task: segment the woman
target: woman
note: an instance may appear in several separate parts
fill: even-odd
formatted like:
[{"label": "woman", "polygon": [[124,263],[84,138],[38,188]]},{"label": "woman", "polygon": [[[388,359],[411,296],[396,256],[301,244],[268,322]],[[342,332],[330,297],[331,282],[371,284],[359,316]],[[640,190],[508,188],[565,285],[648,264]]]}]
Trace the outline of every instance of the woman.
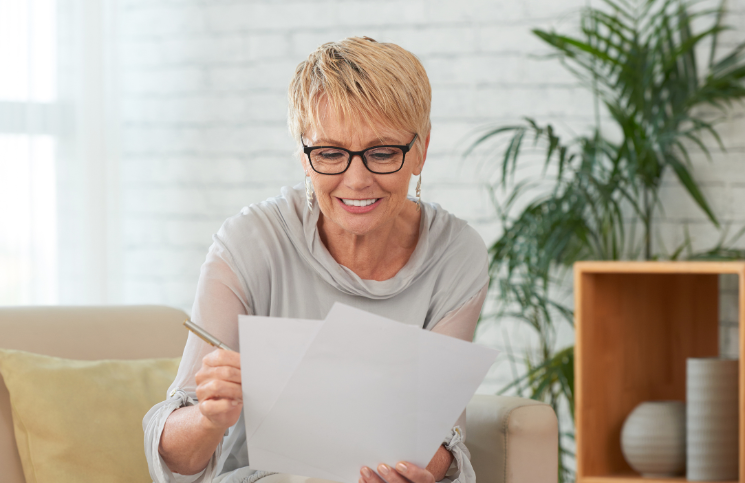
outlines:
[{"label": "woman", "polygon": [[[248,207],[226,221],[214,238],[201,273],[191,318],[233,348],[238,348],[238,314],[323,319],[336,300],[392,319],[470,341],[487,291],[487,254],[482,240],[474,230],[436,205],[407,197],[411,177],[419,175],[418,195],[429,143],[431,90],[425,70],[415,56],[400,47],[366,38],[351,38],[323,45],[298,66],[289,89],[289,127],[300,149],[299,156],[306,175],[306,187],[283,188],[281,196]],[[144,419],[146,453],[152,478],[157,482],[253,481],[266,475],[248,467],[238,353],[216,350],[190,334],[177,375],[165,401],[153,407]],[[443,479],[472,483],[475,479],[464,442],[465,412],[425,469],[406,462],[384,462],[375,469],[390,483],[432,483]],[[360,469],[360,483],[379,483],[383,481],[370,467]]]}]

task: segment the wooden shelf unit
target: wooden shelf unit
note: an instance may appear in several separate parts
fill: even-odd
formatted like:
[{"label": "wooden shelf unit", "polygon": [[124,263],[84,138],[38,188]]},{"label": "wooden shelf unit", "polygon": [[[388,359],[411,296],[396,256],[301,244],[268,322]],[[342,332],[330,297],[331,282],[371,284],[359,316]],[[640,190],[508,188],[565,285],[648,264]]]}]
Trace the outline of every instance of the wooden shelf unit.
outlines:
[{"label": "wooden shelf unit", "polygon": [[745,262],[580,262],[574,265],[576,347],[575,352],[575,380],[577,483],[662,483],[685,482],[685,478],[643,478],[634,472],[624,460],[620,445],[621,428],[627,416],[639,402],[654,400],[685,400],[685,371],[687,357],[715,357],[719,355],[719,274],[737,274],[739,285],[739,480],[726,483],[745,483],[745,326]]},{"label": "wooden shelf unit", "polygon": [[[580,480],[584,483],[664,483],[684,483],[689,481],[685,477],[665,478],[646,478],[634,473],[630,473],[626,474],[621,474],[613,476],[607,476],[587,477]],[[718,481],[715,483],[739,483],[736,481]]]},{"label": "wooden shelf unit", "polygon": [[[584,483],[684,483],[688,481],[684,477],[674,478],[643,478],[637,474],[622,474],[624,475],[608,476],[589,476],[580,480]],[[718,481],[715,483],[737,483],[737,481]]]}]

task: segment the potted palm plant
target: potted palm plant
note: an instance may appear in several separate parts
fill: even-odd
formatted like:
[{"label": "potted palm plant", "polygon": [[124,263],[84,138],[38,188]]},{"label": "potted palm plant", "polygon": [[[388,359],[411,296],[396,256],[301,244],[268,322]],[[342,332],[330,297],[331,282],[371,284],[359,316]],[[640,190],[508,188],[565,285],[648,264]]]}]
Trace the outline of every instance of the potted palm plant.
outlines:
[{"label": "potted palm plant", "polygon": [[[489,247],[491,288],[497,310],[482,314],[482,323],[509,315],[531,326],[540,342],[536,350],[523,356],[526,369],[503,389],[551,403],[555,410],[574,417],[573,346],[555,347],[556,331],[560,323],[573,324],[572,308],[560,298],[560,288],[575,261],[600,260],[679,258],[745,258],[745,252],[728,248],[743,232],[728,237],[690,170],[694,148],[710,158],[711,142],[725,149],[717,130],[733,105],[745,97],[745,42],[721,55],[717,40],[726,29],[724,4],[709,10],[688,0],[602,0],[601,7],[582,9],[579,35],[568,35],[536,29],[531,31],[552,48],[552,58],[561,62],[595,97],[595,124],[592,131],[564,140],[553,126],[527,118],[520,124],[490,128],[480,134],[465,154],[473,157],[480,147],[493,143],[506,143],[505,149],[488,149],[499,154],[488,163],[499,173],[490,187],[504,233]],[[671,172],[721,235],[719,244],[704,252],[694,253],[689,238],[677,248],[666,253],[654,247],[655,223],[665,206],[658,194],[665,173]],[[573,424],[564,424],[561,430],[559,481],[574,481],[571,468]],[[533,177],[518,176],[525,160],[538,154],[543,159],[544,171]],[[694,31],[694,24],[707,26]]]}]

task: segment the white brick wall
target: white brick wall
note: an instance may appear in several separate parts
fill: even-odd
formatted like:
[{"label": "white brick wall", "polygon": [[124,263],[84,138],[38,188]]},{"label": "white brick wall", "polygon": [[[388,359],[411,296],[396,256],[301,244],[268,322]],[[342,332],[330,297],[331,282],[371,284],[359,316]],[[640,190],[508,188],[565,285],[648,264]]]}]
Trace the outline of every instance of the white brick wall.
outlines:
[{"label": "white brick wall", "polygon": [[739,335],[738,312],[739,308],[738,299],[738,283],[736,275],[720,275],[720,353],[723,357],[730,358],[739,358]]},{"label": "white brick wall", "polygon": [[[423,179],[425,199],[436,201],[473,224],[489,244],[499,233],[487,195],[474,172],[474,161],[460,162],[469,134],[486,124],[512,122],[526,115],[578,131],[592,123],[592,99],[557,62],[538,59],[548,51],[529,31],[537,27],[571,30],[578,10],[587,0],[408,0],[404,1],[280,0],[120,0],[119,33],[122,141],[123,303],[162,303],[190,309],[201,263],[214,233],[225,218],[247,205],[277,194],[280,186],[302,182],[303,174],[286,128],[286,88],[296,65],[321,43],[353,35],[366,35],[378,40],[395,42],[419,56],[427,69],[433,88],[432,141]],[[741,108],[722,131],[729,150],[726,154],[715,151],[712,165],[697,156],[695,172],[723,223],[740,227],[745,221],[745,117]],[[668,179],[661,194],[668,207],[665,219],[659,219],[660,238],[669,248],[682,240],[681,224],[687,223],[699,248],[718,237],[699,210],[684,195],[674,179]],[[531,343],[530,333],[507,324],[499,328],[483,328],[478,340],[503,347],[508,334],[514,351]],[[727,34],[729,45],[744,38],[745,0],[730,1],[731,21],[741,29]],[[733,350],[734,320],[723,320],[723,350]],[[509,376],[506,362],[483,389],[492,390]],[[723,313],[731,312],[731,292],[723,291]],[[570,330],[559,335],[562,344],[571,340]]]}]

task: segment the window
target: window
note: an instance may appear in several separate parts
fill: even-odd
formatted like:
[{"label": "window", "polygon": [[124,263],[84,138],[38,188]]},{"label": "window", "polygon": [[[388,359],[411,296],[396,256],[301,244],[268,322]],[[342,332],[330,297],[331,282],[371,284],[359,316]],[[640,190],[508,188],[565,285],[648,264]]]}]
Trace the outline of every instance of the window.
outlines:
[{"label": "window", "polygon": [[97,304],[117,301],[118,265],[118,165],[116,104],[118,99],[114,86],[116,77],[115,23],[116,1],[64,0],[0,0],[0,304]]},{"label": "window", "polygon": [[53,123],[56,110],[56,0],[0,0],[0,304],[5,305],[57,303],[56,159]]}]

